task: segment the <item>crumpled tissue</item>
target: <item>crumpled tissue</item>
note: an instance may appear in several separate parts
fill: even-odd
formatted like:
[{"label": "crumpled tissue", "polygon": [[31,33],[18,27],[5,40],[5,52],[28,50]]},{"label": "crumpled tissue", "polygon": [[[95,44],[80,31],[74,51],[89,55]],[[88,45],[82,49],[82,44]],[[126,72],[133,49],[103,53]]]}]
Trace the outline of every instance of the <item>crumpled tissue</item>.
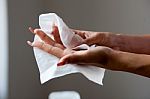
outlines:
[{"label": "crumpled tissue", "polygon": [[[102,82],[104,75],[105,69],[88,65],[89,66],[82,66],[75,64],[67,64],[63,66],[59,66],[58,68],[57,64],[59,60],[56,56],[55,58],[55,56],[43,51],[42,50],[35,47],[33,49],[37,64],[39,69],[40,75],[40,80],[42,84],[54,78],[60,77],[68,74],[75,73],[80,73],[84,75],[85,77],[94,82],[98,84],[103,84]],[[58,26],[59,34],[60,34],[60,38],[63,44],[66,48],[71,48],[75,47],[81,43],[83,39],[72,31],[63,21],[61,18],[54,13],[48,13],[46,14],[41,14],[39,17],[39,25],[42,31],[43,31],[49,35],[52,31],[52,28],[54,24],[57,26]],[[85,48],[88,49],[93,47],[95,46],[89,47],[88,45],[84,44],[80,45],[81,49],[83,46],[84,50]],[[36,35],[35,34],[34,41],[40,41],[40,38]]]}]

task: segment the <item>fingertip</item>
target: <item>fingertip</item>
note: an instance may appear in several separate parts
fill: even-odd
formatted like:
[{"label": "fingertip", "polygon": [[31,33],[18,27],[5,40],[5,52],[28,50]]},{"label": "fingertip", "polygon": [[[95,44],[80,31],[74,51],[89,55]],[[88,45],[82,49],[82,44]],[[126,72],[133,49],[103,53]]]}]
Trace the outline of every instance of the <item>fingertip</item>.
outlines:
[{"label": "fingertip", "polygon": [[54,26],[51,28],[53,28],[53,32],[58,32],[58,27],[56,25],[52,25]]},{"label": "fingertip", "polygon": [[66,64],[65,63],[64,61],[62,62],[58,62],[57,65],[58,67]]},{"label": "fingertip", "polygon": [[30,32],[34,33],[34,29],[31,27],[28,28]]},{"label": "fingertip", "polygon": [[57,66],[61,66],[67,64],[68,63],[66,57],[67,56],[65,56],[61,58],[58,63]]},{"label": "fingertip", "polygon": [[31,27],[27,28],[30,30],[33,28]]},{"label": "fingertip", "polygon": [[27,41],[27,44],[31,46],[33,46],[32,42],[31,41]]}]

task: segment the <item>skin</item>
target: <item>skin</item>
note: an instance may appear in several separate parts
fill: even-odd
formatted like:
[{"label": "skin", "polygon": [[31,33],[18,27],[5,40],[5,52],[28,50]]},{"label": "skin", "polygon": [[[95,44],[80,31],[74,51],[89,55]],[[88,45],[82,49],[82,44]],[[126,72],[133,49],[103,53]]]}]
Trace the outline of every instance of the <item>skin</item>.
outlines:
[{"label": "skin", "polygon": [[122,51],[135,53],[140,54],[150,54],[150,35],[127,35],[114,33],[106,32],[97,32],[85,31],[75,30],[75,32],[84,38],[85,38],[84,44],[85,43],[89,45],[95,44],[103,46],[105,46],[118,50]]},{"label": "skin", "polygon": [[[41,42],[37,41],[33,43],[29,41],[27,41],[28,44],[33,47],[37,47],[49,53],[54,55],[60,59],[59,63],[58,61],[58,66],[63,66],[63,65],[68,63],[77,64],[83,64],[84,67],[87,63],[88,64],[108,69],[112,70],[129,72],[147,77],[150,77],[150,55],[146,55],[146,54],[150,54],[149,45],[148,39],[149,41],[150,39],[148,36],[137,36],[119,35],[107,32],[95,32],[87,31],[73,30],[76,34],[80,35],[84,40],[83,43],[90,45],[94,44],[99,45],[93,49],[85,50],[78,50],[77,48],[69,49],[64,47],[60,39],[58,28],[54,25],[52,35],[53,33],[54,40],[47,35],[42,31],[39,29],[35,29],[29,28],[30,31],[34,34],[39,36],[43,42]],[[136,42],[139,40],[141,42]],[[141,53],[140,49],[141,50],[143,51]],[[130,53],[133,52],[135,53]]]}]

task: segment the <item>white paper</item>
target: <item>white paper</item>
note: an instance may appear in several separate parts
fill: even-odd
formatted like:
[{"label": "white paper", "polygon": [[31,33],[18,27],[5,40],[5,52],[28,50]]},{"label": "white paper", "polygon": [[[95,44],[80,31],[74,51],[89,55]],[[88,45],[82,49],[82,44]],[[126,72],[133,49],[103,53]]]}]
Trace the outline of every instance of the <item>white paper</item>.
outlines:
[{"label": "white paper", "polygon": [[[97,67],[91,66],[82,66],[75,64],[67,64],[63,66],[57,67],[57,64],[59,60],[58,58],[52,55],[37,48],[34,48],[34,52],[35,56],[38,66],[40,73],[40,79],[42,84],[54,78],[63,76],[68,74],[75,73],[80,73],[82,74],[90,80],[98,84],[101,84],[102,86],[102,82],[104,75],[105,69]],[[49,35],[50,34],[52,30],[52,27],[54,24],[59,27],[58,28],[60,35],[61,40],[64,46],[68,48],[72,48],[77,46],[77,45],[81,44],[81,43],[83,39],[79,36],[75,34],[72,30],[67,27],[67,26],[60,17],[59,17],[54,13],[49,13],[47,14],[43,14],[39,16],[39,23],[40,27],[43,31]],[[80,47],[87,48],[87,49],[92,48],[85,44],[80,45]],[[37,36],[35,36],[34,41],[40,40],[41,39]],[[94,47],[93,45],[92,47]]]}]

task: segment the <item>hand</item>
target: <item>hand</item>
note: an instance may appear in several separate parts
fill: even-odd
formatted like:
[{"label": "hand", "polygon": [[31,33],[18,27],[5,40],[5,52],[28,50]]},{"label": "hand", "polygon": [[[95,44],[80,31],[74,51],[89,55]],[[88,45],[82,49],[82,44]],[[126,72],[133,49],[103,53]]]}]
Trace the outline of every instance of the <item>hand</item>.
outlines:
[{"label": "hand", "polygon": [[90,45],[96,44],[99,45],[107,45],[105,44],[109,41],[107,41],[107,36],[111,35],[110,34],[109,32],[98,32],[86,31],[76,30],[72,30],[76,33],[74,34],[77,34],[83,38],[84,40],[83,44],[84,43]]},{"label": "hand", "polygon": [[44,51],[56,56],[56,57],[61,58],[58,64],[59,66],[62,65],[66,64],[67,63],[84,64],[91,64],[97,66],[105,65],[107,62],[109,54],[110,55],[109,53],[113,50],[107,47],[100,47],[100,46],[93,49],[88,50],[76,51],[76,49],[72,50],[72,49],[65,48],[62,44],[61,40],[60,39],[59,32],[57,27],[54,27],[53,32],[54,40],[47,35],[41,30],[39,29],[35,29],[29,28],[30,31],[34,34],[39,36],[43,42],[37,41],[32,43],[29,41],[27,41],[28,44],[33,47],[37,47],[43,50],[44,50]]},{"label": "hand", "polygon": [[73,31],[84,39],[83,43],[86,44],[91,45],[95,44],[99,46],[106,46],[116,50],[120,50],[120,46],[118,46],[118,41],[117,43],[116,35],[110,32],[99,32],[85,31],[77,30],[73,30]]},{"label": "hand", "polygon": [[[59,57],[59,58],[63,56],[63,53],[67,51],[63,51],[65,50],[65,48],[62,43],[60,39],[58,28],[55,26],[54,25],[52,33],[54,37],[54,40],[46,34],[40,29],[31,29],[33,28],[29,27],[30,32],[36,35],[38,35],[43,42],[37,41],[33,42],[27,41],[27,42],[30,46],[39,48],[40,49],[44,50],[44,51],[54,55],[57,57]],[[69,52],[69,48],[68,50],[67,52]]]},{"label": "hand", "polygon": [[107,65],[112,58],[113,52],[114,52],[113,49],[106,47],[102,46],[98,46],[92,49],[80,51],[75,51],[72,53],[67,54],[62,57],[59,62],[58,65],[59,66],[70,63],[73,64],[89,65],[94,65],[94,66],[106,68],[110,69],[112,68],[107,67]]}]

